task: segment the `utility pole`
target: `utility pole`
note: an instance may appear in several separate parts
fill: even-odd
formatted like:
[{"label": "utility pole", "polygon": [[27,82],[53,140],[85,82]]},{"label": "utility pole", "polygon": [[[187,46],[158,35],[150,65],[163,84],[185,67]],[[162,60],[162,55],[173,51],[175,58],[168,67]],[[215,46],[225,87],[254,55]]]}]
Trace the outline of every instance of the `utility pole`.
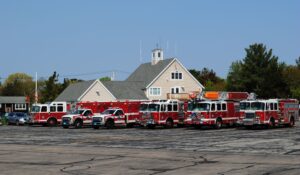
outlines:
[{"label": "utility pole", "polygon": [[37,89],[38,91],[37,86],[37,71],[36,74],[36,76],[35,80],[36,78],[35,87],[35,104],[39,103],[38,102],[38,93]]}]

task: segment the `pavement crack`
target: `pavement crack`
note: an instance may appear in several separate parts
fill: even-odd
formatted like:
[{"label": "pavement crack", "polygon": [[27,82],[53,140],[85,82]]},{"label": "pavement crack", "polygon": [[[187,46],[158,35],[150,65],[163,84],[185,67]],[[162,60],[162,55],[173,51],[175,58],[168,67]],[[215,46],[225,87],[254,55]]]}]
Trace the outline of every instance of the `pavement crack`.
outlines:
[{"label": "pavement crack", "polygon": [[250,165],[249,165],[245,167],[241,168],[237,168],[228,170],[229,171],[217,173],[219,175],[224,175],[231,172],[236,171],[243,170],[254,167],[256,165],[254,164]]}]

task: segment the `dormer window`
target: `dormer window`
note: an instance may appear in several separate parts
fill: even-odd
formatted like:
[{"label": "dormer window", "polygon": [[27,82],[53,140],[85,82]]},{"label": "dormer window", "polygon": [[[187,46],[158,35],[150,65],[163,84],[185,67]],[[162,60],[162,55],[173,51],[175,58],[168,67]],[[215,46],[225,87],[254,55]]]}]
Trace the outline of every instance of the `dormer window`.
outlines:
[{"label": "dormer window", "polygon": [[173,72],[171,74],[171,79],[174,80],[182,80],[182,73],[177,71]]}]

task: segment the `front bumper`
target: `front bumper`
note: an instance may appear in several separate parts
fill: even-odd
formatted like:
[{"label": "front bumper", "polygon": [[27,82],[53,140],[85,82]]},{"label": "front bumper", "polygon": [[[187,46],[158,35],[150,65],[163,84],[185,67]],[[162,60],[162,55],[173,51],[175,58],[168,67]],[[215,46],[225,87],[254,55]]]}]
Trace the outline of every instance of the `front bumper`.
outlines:
[{"label": "front bumper", "polygon": [[251,119],[243,119],[243,125],[246,126],[258,125],[262,124],[259,120]]},{"label": "front bumper", "polygon": [[157,123],[152,119],[148,119],[140,121],[140,125],[145,126],[152,125],[156,125]]},{"label": "front bumper", "polygon": [[93,118],[92,121],[92,126],[98,126],[96,127],[100,126],[98,127],[103,126],[105,125],[105,124],[103,119],[101,118]]}]

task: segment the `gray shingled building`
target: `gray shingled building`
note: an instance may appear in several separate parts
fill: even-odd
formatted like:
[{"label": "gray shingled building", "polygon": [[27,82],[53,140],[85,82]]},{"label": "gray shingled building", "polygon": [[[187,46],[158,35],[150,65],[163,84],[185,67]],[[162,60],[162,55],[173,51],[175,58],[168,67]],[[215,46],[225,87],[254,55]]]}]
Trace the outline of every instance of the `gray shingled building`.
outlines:
[{"label": "gray shingled building", "polygon": [[176,58],[163,59],[163,53],[161,49],[154,49],[152,53],[152,58],[151,62],[142,64],[124,81],[106,81],[92,80],[73,84],[68,87],[57,97],[55,101],[64,101],[74,103],[81,101],[97,101],[99,102],[131,100],[142,100],[165,99],[184,95],[186,99],[189,93],[200,93],[204,88]]},{"label": "gray shingled building", "polygon": [[0,113],[11,112],[28,112],[29,110],[29,104],[30,103],[26,102],[26,97],[22,96],[0,96]]}]

